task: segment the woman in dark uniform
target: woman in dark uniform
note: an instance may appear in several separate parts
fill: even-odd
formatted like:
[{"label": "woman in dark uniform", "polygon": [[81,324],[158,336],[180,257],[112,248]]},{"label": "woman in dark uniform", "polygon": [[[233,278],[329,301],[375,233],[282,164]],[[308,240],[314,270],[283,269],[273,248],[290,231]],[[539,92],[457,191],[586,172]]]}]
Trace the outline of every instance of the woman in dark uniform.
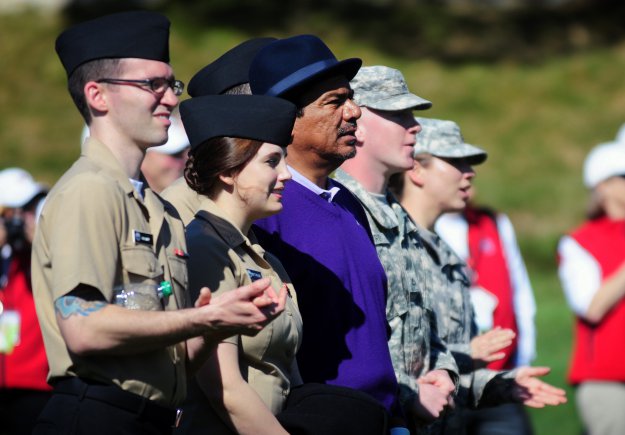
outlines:
[{"label": "woman in dark uniform", "polygon": [[234,290],[243,283],[250,283],[262,277],[270,277],[275,293],[288,292],[285,311],[255,336],[234,336],[222,341],[191,383],[182,428],[183,433],[226,433],[287,434],[274,415],[282,411],[291,387],[302,384],[295,358],[301,340],[302,324],[293,288],[279,261],[259,246],[251,229],[252,223],[257,219],[277,213],[282,209],[281,194],[285,184],[291,177],[284,160],[284,148],[290,141],[296,108],[293,104],[277,98],[246,95],[200,97],[185,101],[181,106],[181,115],[192,146],[185,172],[186,183],[201,196],[200,208],[186,230],[189,258],[189,277],[191,290],[200,282],[217,294]]}]

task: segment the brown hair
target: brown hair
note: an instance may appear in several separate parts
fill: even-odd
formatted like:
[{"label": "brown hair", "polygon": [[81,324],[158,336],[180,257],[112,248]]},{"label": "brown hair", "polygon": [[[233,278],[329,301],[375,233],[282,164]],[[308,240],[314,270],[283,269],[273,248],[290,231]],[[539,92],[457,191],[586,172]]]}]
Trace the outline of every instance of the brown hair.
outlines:
[{"label": "brown hair", "polygon": [[103,78],[115,78],[122,73],[122,66],[121,59],[114,59],[107,58],[103,59],[99,59],[84,63],[74,70],[68,80],[68,90],[77,108],[87,124],[90,125],[91,119],[91,113],[84,94],[84,88],[85,84],[91,81],[96,81]]},{"label": "brown hair", "polygon": [[217,137],[206,141],[190,151],[184,172],[184,176],[189,186],[199,194],[211,197],[219,185],[219,176],[223,174],[236,175],[241,172],[245,165],[255,156],[262,144],[260,141],[248,139],[225,137]]}]

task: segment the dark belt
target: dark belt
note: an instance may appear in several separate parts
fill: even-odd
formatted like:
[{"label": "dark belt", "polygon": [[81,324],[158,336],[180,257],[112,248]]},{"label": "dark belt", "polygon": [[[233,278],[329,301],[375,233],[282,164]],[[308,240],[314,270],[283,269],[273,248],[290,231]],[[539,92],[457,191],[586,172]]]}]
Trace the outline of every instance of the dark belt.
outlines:
[{"label": "dark belt", "polygon": [[75,377],[65,378],[54,383],[54,393],[71,395],[79,397],[80,400],[86,398],[104,403],[127,411],[136,414],[145,420],[149,421],[158,426],[167,428],[178,427],[182,415],[182,411],[166,407],[158,404],[147,398],[122,390],[119,386],[96,383]]}]

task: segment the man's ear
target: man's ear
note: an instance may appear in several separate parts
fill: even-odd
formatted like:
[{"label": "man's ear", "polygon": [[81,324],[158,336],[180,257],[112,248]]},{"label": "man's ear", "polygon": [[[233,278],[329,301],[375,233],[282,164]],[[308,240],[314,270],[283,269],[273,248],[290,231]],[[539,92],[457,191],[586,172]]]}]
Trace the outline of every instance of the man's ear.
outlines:
[{"label": "man's ear", "polygon": [[415,160],[413,168],[407,171],[407,178],[415,185],[419,187],[423,187],[425,180],[425,168],[419,160]]},{"label": "man's ear", "polygon": [[92,111],[97,112],[106,112],[108,109],[108,103],[105,92],[103,92],[103,85],[95,82],[96,81],[90,81],[85,84],[84,89],[84,93],[86,102]]}]

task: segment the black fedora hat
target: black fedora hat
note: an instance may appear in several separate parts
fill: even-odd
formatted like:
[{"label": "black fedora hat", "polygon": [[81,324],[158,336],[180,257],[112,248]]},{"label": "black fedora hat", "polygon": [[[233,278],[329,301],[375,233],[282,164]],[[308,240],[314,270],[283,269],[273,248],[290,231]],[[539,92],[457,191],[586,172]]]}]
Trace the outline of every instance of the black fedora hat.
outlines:
[{"label": "black fedora hat", "polygon": [[250,39],[234,47],[206,66],[196,73],[191,79],[188,86],[188,94],[193,97],[205,95],[216,95],[221,94],[233,87],[239,85],[249,82],[249,70],[251,62],[259,50],[272,42],[276,41],[276,38],[267,37]]},{"label": "black fedora hat", "polygon": [[292,37],[278,40],[261,49],[252,62],[249,72],[250,85],[253,94],[285,97],[303,86],[323,78],[334,75],[342,75],[349,81],[355,76],[362,64],[362,60],[357,57],[339,61],[322,40],[313,35],[299,35]]},{"label": "black fedora hat", "polygon": [[182,121],[190,143],[191,149],[194,149],[209,139],[217,137],[233,137],[249,139],[275,144],[284,147],[290,143],[292,130],[295,119],[296,109],[295,105],[283,99],[271,97],[254,95],[206,95],[187,99],[180,104],[180,112]]}]

